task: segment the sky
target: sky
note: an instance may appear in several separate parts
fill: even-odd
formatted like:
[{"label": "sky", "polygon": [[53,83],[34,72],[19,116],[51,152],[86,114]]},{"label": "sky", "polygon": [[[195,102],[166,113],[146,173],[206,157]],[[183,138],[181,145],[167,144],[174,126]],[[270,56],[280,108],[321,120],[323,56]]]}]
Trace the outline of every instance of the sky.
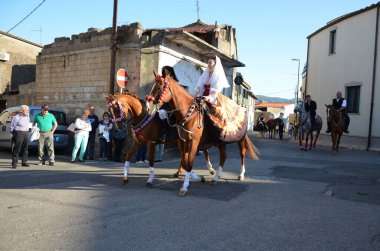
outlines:
[{"label": "sky", "polygon": [[[315,1],[295,0],[198,0],[199,12],[197,10],[197,0],[146,0],[142,1],[118,0],[118,25],[124,25],[140,21],[144,29],[181,27],[194,22],[198,19],[198,13],[201,21],[208,24],[230,25],[236,29],[238,52],[238,60],[246,65],[239,69],[244,79],[251,87],[251,91],[257,95],[264,95],[273,97],[294,98],[297,84],[298,70],[298,62],[291,59],[300,59],[300,74],[306,61],[307,49],[307,36],[325,25],[329,21],[345,14],[361,9],[378,2],[374,0],[319,0]],[[4,31],[42,45],[53,43],[55,38],[86,32],[90,27],[103,28],[112,27],[113,9],[113,0],[0,0],[0,30]],[[34,12],[30,14],[39,4],[40,6]],[[26,16],[27,18],[18,25]]]}]

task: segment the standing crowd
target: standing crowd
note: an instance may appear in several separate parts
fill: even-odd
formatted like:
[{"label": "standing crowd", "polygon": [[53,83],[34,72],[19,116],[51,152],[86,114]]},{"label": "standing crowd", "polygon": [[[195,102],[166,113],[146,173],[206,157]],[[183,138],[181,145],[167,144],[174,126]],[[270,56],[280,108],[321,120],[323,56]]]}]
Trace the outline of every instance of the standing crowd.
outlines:
[{"label": "standing crowd", "polygon": [[[94,106],[90,106],[89,109],[84,109],[81,116],[76,118],[72,131],[74,134],[74,145],[71,154],[71,162],[75,162],[78,158],[79,163],[88,160],[94,160],[96,137],[99,141],[99,161],[113,160],[120,163],[123,160],[122,151],[125,140],[127,136],[127,125],[122,129],[117,128],[112,121],[108,112],[104,112],[101,121],[96,114]],[[38,158],[40,166],[47,164],[51,166],[55,166],[54,139],[53,135],[58,126],[57,120],[53,114],[49,112],[49,106],[44,103],[41,107],[41,112],[35,116],[31,124],[29,113],[29,106],[21,104],[19,113],[13,116],[10,127],[10,132],[12,136],[12,168],[17,168],[19,157],[22,161],[22,166],[29,167],[28,158],[28,145],[31,140],[38,140]],[[114,145],[114,155],[112,149],[112,141]]]}]

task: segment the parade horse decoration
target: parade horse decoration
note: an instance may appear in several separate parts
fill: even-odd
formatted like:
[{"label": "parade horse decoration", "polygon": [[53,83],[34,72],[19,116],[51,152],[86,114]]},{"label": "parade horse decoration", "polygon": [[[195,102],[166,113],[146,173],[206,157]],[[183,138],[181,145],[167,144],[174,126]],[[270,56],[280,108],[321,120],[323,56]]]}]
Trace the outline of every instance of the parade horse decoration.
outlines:
[{"label": "parade horse decoration", "polygon": [[340,139],[345,129],[345,125],[344,118],[342,113],[337,111],[335,107],[332,105],[325,105],[326,107],[327,118],[331,123],[331,129],[332,147],[332,151],[335,155],[339,150]]},{"label": "parade horse decoration", "polygon": [[[118,128],[124,127],[126,121],[131,122],[132,126],[131,128],[134,141],[132,146],[125,155],[125,160],[123,182],[125,184],[129,182],[128,173],[130,164],[130,160],[137,150],[140,145],[147,145],[148,151],[148,157],[150,169],[148,182],[146,182],[146,186],[151,187],[154,179],[154,162],[155,146],[159,141],[165,126],[164,124],[169,123],[169,117],[167,117],[167,121],[159,118],[158,114],[149,115],[146,106],[146,102],[135,94],[130,92],[124,92],[125,93],[116,96],[109,94],[106,98],[108,102],[108,106],[114,118],[115,124]],[[215,174],[215,171],[212,166],[207,149],[204,152],[206,163],[211,175]],[[174,177],[178,177],[178,175],[181,171],[181,166],[179,166],[178,170],[174,175]],[[167,129],[171,127],[166,124]]]},{"label": "parade horse decoration", "polygon": [[[305,111],[304,103],[301,101],[299,101],[296,106],[294,110],[294,112],[298,114],[299,116],[298,124],[296,125],[298,128],[298,143],[299,141],[300,150],[302,150],[306,151],[316,147],[316,143],[319,135],[322,128],[323,123],[322,118],[318,115],[315,116],[315,122],[313,126],[312,126],[309,113]],[[310,143],[308,146],[308,141],[310,135]],[[303,140],[305,139],[305,144],[303,147]],[[306,139],[303,137],[305,137],[306,134]],[[315,131],[315,136],[314,134]]]},{"label": "parade horse decoration", "polygon": [[[267,121],[268,133],[269,135],[267,136],[271,139],[275,139],[276,134],[279,133],[279,129],[283,123],[283,121],[279,118],[275,118],[277,119],[271,119]],[[283,130],[283,125],[282,128]]]},{"label": "parade horse decoration", "polygon": [[[217,145],[220,152],[220,159],[219,166],[216,173],[212,179],[215,184],[222,175],[222,169],[227,156],[226,151],[226,144],[234,142],[238,143],[241,160],[241,167],[239,180],[244,179],[245,167],[245,158],[246,154],[252,158],[258,159],[258,151],[252,143],[246,133],[247,127],[237,128],[235,134],[228,131],[229,127],[229,121],[223,120],[219,123],[216,119],[220,115],[217,110],[221,107],[209,107],[203,98],[196,98],[190,94],[172,78],[166,80],[162,77],[154,72],[155,81],[150,94],[146,98],[149,105],[149,113],[154,114],[165,103],[169,103],[173,109],[173,113],[177,120],[177,129],[179,137],[179,148],[181,156],[181,165],[186,171],[184,182],[178,194],[182,196],[186,195],[189,185],[190,177],[195,180],[199,179],[192,171],[193,164],[198,145],[206,147],[213,145]],[[227,131],[220,130],[220,123],[224,125]],[[234,114],[239,117],[237,109]],[[223,99],[220,95],[218,98]],[[235,121],[239,120],[234,117]]]}]

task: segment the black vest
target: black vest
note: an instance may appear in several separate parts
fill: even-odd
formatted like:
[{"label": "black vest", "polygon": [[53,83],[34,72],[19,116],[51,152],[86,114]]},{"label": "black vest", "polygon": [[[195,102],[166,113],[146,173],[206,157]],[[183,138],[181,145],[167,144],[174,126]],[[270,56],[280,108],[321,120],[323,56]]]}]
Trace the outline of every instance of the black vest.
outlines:
[{"label": "black vest", "polygon": [[336,109],[340,109],[342,106],[342,104],[344,100],[344,98],[342,98],[338,101],[335,99],[333,99],[333,104],[332,102],[333,105]]}]

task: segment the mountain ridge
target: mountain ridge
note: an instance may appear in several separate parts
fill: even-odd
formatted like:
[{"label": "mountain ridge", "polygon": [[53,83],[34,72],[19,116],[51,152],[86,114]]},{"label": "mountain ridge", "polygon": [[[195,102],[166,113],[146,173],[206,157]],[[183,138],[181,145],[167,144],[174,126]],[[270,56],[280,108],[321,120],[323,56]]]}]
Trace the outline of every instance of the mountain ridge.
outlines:
[{"label": "mountain ridge", "polygon": [[272,97],[261,95],[256,95],[257,99],[258,97],[257,103],[261,101],[263,102],[270,103],[293,103],[295,102],[295,98],[291,99],[289,99],[278,97]]}]

